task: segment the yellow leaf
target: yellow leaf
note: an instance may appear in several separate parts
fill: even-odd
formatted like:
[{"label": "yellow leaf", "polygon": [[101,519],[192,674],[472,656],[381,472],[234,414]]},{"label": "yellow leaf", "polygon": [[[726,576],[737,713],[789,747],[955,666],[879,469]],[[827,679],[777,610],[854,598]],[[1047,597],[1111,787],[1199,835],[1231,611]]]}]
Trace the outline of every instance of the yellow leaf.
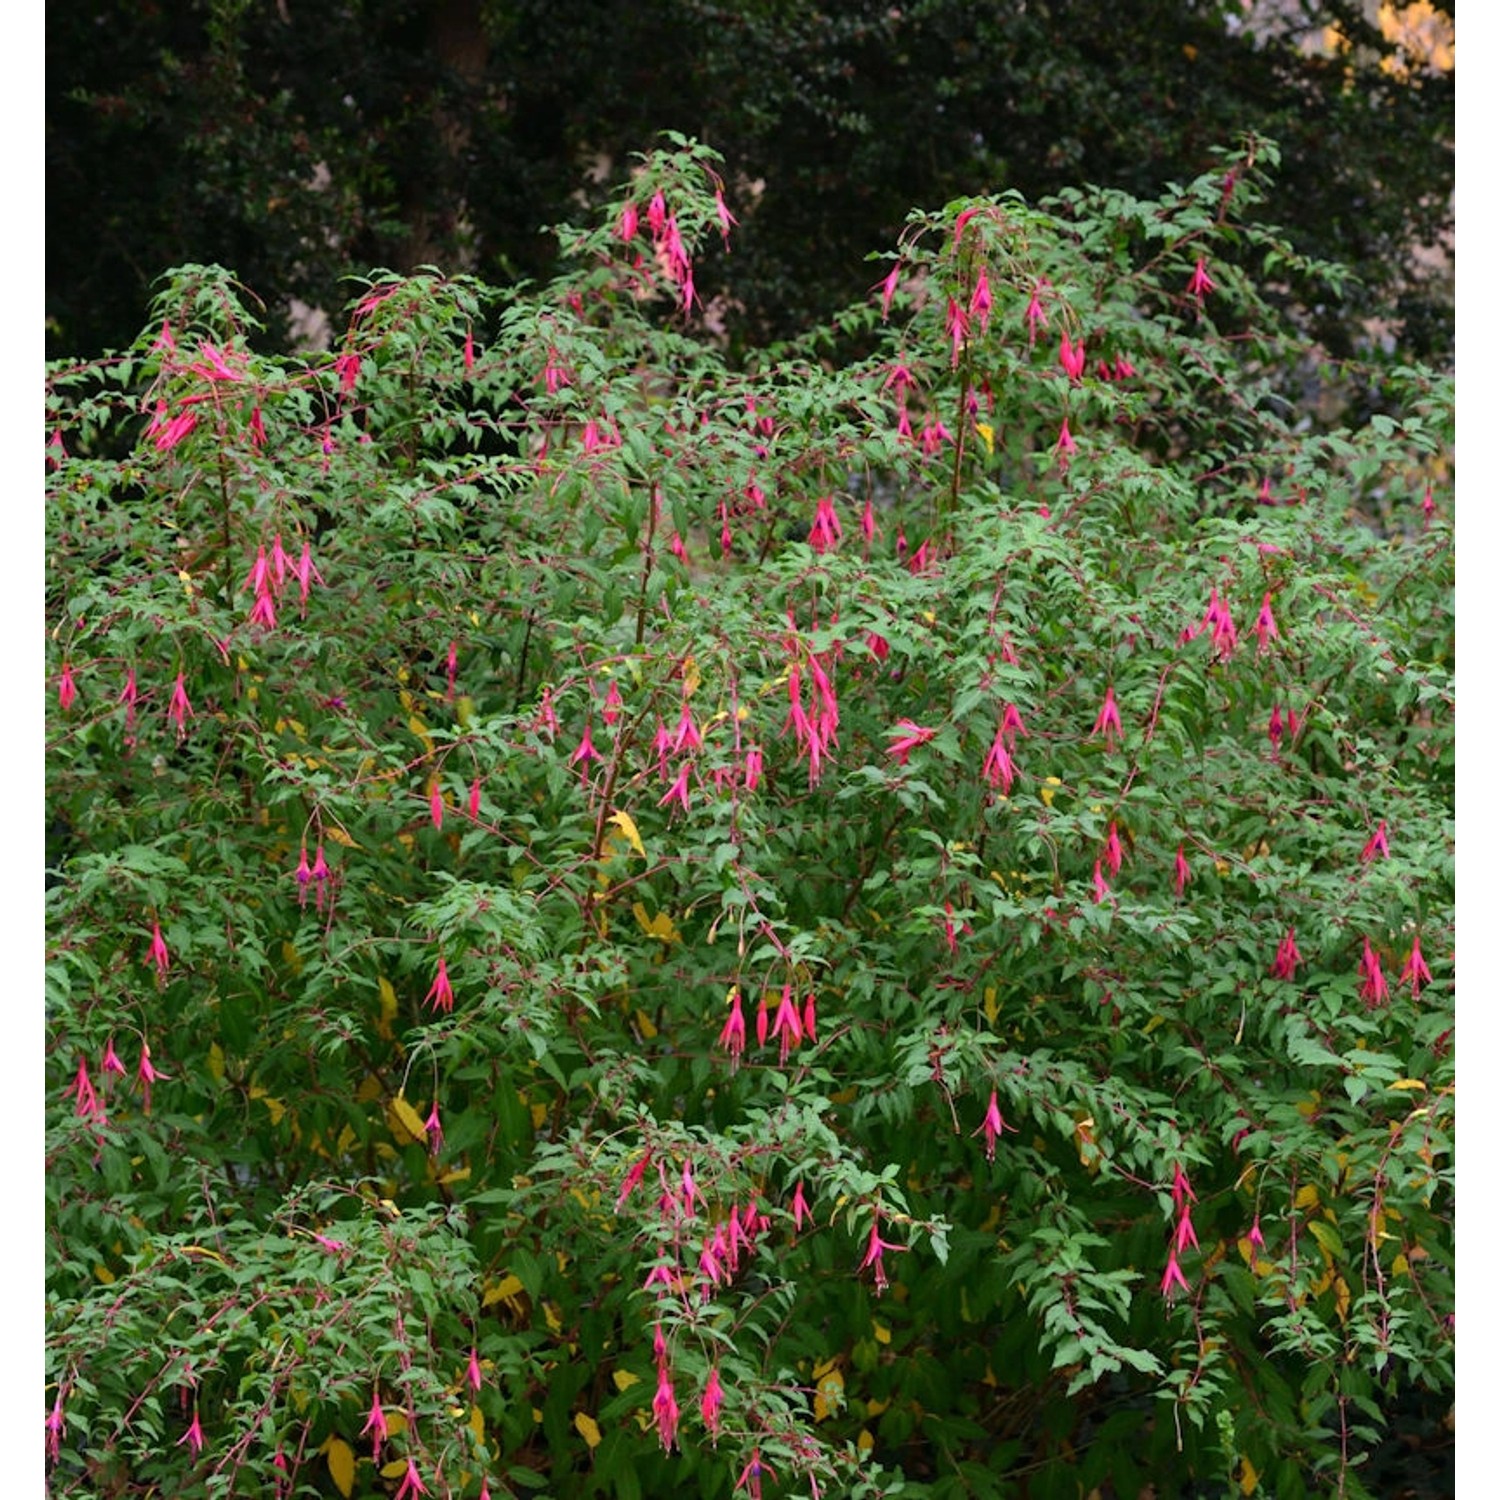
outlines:
[{"label": "yellow leaf", "polygon": [[872,1324],[874,1337],[877,1343],[888,1345],[891,1341],[891,1333],[889,1328],[874,1320]]},{"label": "yellow leaf", "polygon": [[1395,1258],[1392,1264],[1392,1273],[1395,1275],[1404,1275],[1409,1274],[1409,1263],[1405,1254],[1398,1254]]},{"label": "yellow leaf", "polygon": [[407,1459],[391,1460],[383,1465],[380,1470],[381,1477],[390,1480],[402,1479],[406,1476],[408,1464]]},{"label": "yellow leaf", "polygon": [[632,848],[645,859],[646,853],[637,826],[628,813],[618,810],[611,814],[607,821],[618,827]]},{"label": "yellow leaf", "polygon": [[840,1409],[843,1404],[844,1378],[841,1371],[835,1368],[828,1371],[818,1379],[815,1389],[813,1406],[814,1420],[819,1422]]},{"label": "yellow leaf", "polygon": [[1040,794],[1045,804],[1050,807],[1053,803],[1056,791],[1062,784],[1059,778],[1052,776],[1046,777],[1040,790]]},{"label": "yellow leaf", "polygon": [[1239,1484],[1242,1495],[1248,1497],[1254,1494],[1258,1486],[1259,1480],[1258,1474],[1247,1456],[1242,1456]]},{"label": "yellow leaf", "polygon": [[414,735],[421,741],[428,752],[432,754],[434,747],[427,726],[420,716],[412,713],[408,720],[408,727]]},{"label": "yellow leaf", "polygon": [[640,1377],[630,1371],[616,1368],[613,1372],[613,1380],[617,1389],[622,1392],[628,1389],[635,1384],[639,1383]]},{"label": "yellow leaf", "polygon": [[335,826],[330,826],[324,830],[325,841],[347,848],[358,848],[356,841],[342,828]]},{"label": "yellow leaf", "polygon": [[398,1094],[388,1104],[388,1119],[393,1135],[400,1144],[427,1143],[427,1125],[402,1094]]},{"label": "yellow leaf", "polygon": [[1409,1078],[1402,1078],[1391,1083],[1388,1087],[1394,1090],[1426,1090],[1426,1084],[1420,1080]]},{"label": "yellow leaf", "polygon": [[[386,1412],[386,1419],[388,1432],[391,1437],[400,1437],[407,1429],[407,1420],[404,1412],[397,1410]],[[405,1474],[404,1462],[399,1472],[400,1476]],[[382,1476],[391,1477],[383,1467]]]},{"label": "yellow leaf", "polygon": [[868,1429],[861,1429],[856,1440],[856,1445],[861,1454],[868,1454],[873,1450],[875,1443],[873,1436]]},{"label": "yellow leaf", "polygon": [[288,940],[284,940],[282,944],[282,953],[283,959],[294,976],[299,976],[302,969],[302,962],[294,944]]},{"label": "yellow leaf", "polygon": [[645,1010],[638,1008],[635,1013],[636,1024],[642,1038],[648,1041],[654,1039],[658,1033],[657,1027]]},{"label": "yellow leaf", "polygon": [[681,937],[670,915],[665,912],[659,912],[648,918],[644,904],[638,901],[632,904],[632,911],[643,932],[660,940],[665,943],[680,942]]},{"label": "yellow leaf", "polygon": [[96,1264],[94,1268],[94,1275],[99,1282],[104,1285],[112,1285],[116,1280],[115,1274],[101,1262]]},{"label": "yellow leaf", "polygon": [[482,1306],[488,1307],[502,1300],[514,1311],[518,1312],[522,1310],[519,1298],[524,1289],[521,1280],[512,1273],[507,1273],[500,1281],[487,1289],[483,1294]]},{"label": "yellow leaf", "polygon": [[1294,1206],[1298,1208],[1312,1207],[1318,1205],[1319,1201],[1318,1188],[1313,1184],[1307,1184],[1298,1190],[1294,1200]]},{"label": "yellow leaf", "polygon": [[541,1103],[532,1103],[529,1108],[534,1130],[540,1130],[547,1121],[549,1114],[548,1106]]},{"label": "yellow leaf", "polygon": [[225,1074],[225,1058],[222,1048],[219,1043],[215,1042],[210,1045],[207,1062],[208,1070],[215,1081],[222,1081]]},{"label": "yellow leaf", "polygon": [[550,1302],[543,1302],[543,1309],[546,1322],[549,1330],[554,1334],[561,1333],[563,1326],[561,1315],[555,1305]]},{"label": "yellow leaf", "polygon": [[475,707],[474,699],[466,695],[459,697],[455,706],[457,720],[462,729],[468,730],[474,717]]},{"label": "yellow leaf", "polygon": [[331,1437],[327,1445],[327,1460],[331,1478],[339,1492],[347,1499],[352,1493],[355,1468],[355,1458],[351,1445],[337,1436]]},{"label": "yellow leaf", "polygon": [[391,1026],[397,1015],[399,1007],[397,997],[390,982],[382,976],[378,978],[378,991],[380,1007],[380,1013],[376,1031],[384,1039],[391,1039]]},{"label": "yellow leaf", "polygon": [[985,423],[976,423],[976,429],[984,443],[989,454],[994,454],[994,431],[992,425]]},{"label": "yellow leaf", "polygon": [[575,1413],[574,1426],[591,1450],[597,1447],[601,1440],[601,1433],[597,1423],[592,1417],[584,1412]]},{"label": "yellow leaf", "polygon": [[685,660],[683,666],[683,674],[684,696],[689,697],[695,692],[701,681],[701,675],[694,657],[690,655]]},{"label": "yellow leaf", "polygon": [[470,1408],[469,1423],[470,1429],[474,1436],[477,1443],[482,1445],[484,1441],[485,1424],[483,1412],[479,1406],[475,1405]]}]

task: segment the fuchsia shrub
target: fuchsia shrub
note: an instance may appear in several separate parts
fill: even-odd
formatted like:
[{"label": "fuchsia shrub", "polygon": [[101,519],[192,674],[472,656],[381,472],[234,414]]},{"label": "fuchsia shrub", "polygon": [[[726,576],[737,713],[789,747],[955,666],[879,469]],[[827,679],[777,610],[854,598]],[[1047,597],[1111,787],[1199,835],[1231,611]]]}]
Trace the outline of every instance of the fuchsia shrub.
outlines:
[{"label": "fuchsia shrub", "polygon": [[1276,313],[1275,268],[1293,253],[1252,217],[1266,142],[1155,202],[1084,191],[1036,208],[1008,194],[914,215],[864,301],[829,329],[730,367],[701,323],[692,267],[736,236],[711,151],[675,140],[547,288],[377,275],[362,287],[333,356],[258,354],[251,297],[217,267],[172,272],[134,349],[50,375],[47,406],[49,747],[47,1467],[56,1494],[622,1495],[1058,1495],[1217,1483],[1279,1495],[1362,1491],[1362,1463],[1401,1391],[1451,1387],[1453,1324],[1453,646],[1449,381],[1421,368],[1322,371],[1353,396],[1348,425],[1324,429],[1286,398],[1312,356]]}]

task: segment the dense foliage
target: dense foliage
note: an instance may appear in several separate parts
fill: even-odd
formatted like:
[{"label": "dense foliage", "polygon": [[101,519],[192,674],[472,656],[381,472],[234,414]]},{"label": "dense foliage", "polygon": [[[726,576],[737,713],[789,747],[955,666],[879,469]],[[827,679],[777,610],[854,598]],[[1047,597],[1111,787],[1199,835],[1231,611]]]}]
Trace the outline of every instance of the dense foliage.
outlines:
[{"label": "dense foliage", "polygon": [[[1283,292],[1314,335],[1340,356],[1369,342],[1373,317],[1409,356],[1440,363],[1452,351],[1452,275],[1414,267],[1413,250],[1452,231],[1454,111],[1451,4],[1393,0],[1373,9],[1362,0],[1132,0],[1022,0],[976,5],[969,0],[833,0],[814,6],[778,0],[613,0],[347,0],[340,4],[189,0],[165,6],[56,0],[47,6],[48,352],[73,356],[129,342],[152,278],[166,265],[215,260],[233,268],[268,304],[278,334],[291,296],[333,311],[342,301],[337,279],[352,267],[467,269],[495,283],[554,274],[555,245],[537,226],[578,220],[626,181],[632,152],[665,128],[689,133],[717,148],[730,165],[742,229],[732,266],[704,266],[702,290],[739,342],[798,334],[857,295],[864,255],[894,239],[910,206],[1012,188],[1033,200],[1083,181],[1144,195],[1212,168],[1212,147],[1249,129],[1283,144],[1270,210],[1302,253],[1347,264],[1356,278],[1331,302],[1315,281],[1293,277]],[[88,233],[78,233],[77,205],[87,205]]]},{"label": "dense foliage", "polygon": [[[562,233],[567,270],[549,285],[503,293],[467,277],[375,275],[359,287],[332,355],[265,354],[246,292],[220,268],[187,265],[164,280],[147,329],[124,354],[51,369],[48,390],[47,1464],[57,1495],[1070,1495],[1091,1489],[1354,1495],[1393,1399],[1453,1384],[1453,648],[1449,382],[1416,366],[1369,376],[1379,408],[1360,428],[1317,429],[1275,393],[1307,353],[1269,306],[1261,281],[1340,274],[1301,259],[1253,216],[1276,150],[1252,139],[1199,179],[1146,201],[1113,191],[972,198],[912,217],[838,327],[731,368],[701,323],[694,278],[735,270],[734,202],[714,153],[685,140],[648,159],[596,227]],[[854,334],[876,352],[854,363],[827,357]]]}]

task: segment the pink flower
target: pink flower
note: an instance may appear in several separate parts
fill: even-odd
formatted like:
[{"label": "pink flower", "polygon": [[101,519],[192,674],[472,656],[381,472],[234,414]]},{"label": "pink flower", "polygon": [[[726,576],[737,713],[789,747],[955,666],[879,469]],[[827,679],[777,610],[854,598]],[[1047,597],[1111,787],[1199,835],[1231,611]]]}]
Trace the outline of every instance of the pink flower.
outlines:
[{"label": "pink flower", "polygon": [[780,1064],[784,1066],[792,1048],[800,1043],[803,1038],[802,1022],[792,997],[792,988],[790,984],[785,984],[780,1002],[769,1034],[771,1039],[780,1038]]},{"label": "pink flower", "polygon": [[1187,1176],[1180,1163],[1174,1163],[1173,1179],[1170,1190],[1175,1210],[1181,1213],[1187,1203],[1198,1201]]},{"label": "pink flower", "polygon": [[1014,1127],[1008,1126],[1004,1120],[998,1106],[997,1090],[992,1089],[987,1109],[980,1126],[972,1134],[984,1133],[986,1158],[990,1161],[994,1161],[996,1141],[1008,1129],[1014,1131]]},{"label": "pink flower", "polygon": [[133,668],[128,668],[125,685],[116,701],[124,705],[126,712],[126,728],[127,744],[133,734],[138,693],[135,673]]},{"label": "pink flower", "polygon": [[468,815],[472,822],[478,823],[480,814],[482,786],[480,778],[476,775],[470,785],[467,807]]},{"label": "pink flower", "polygon": [[1186,858],[1183,845],[1180,843],[1176,856],[1174,879],[1174,892],[1180,899],[1192,877],[1191,871]]},{"label": "pink flower", "polygon": [[723,1398],[723,1392],[717,1365],[711,1367],[703,1393],[700,1399],[700,1414],[706,1428],[716,1442],[720,1427]]},{"label": "pink flower", "polygon": [[658,801],[658,806],[665,806],[674,800],[679,803],[685,814],[689,809],[688,786],[688,776],[692,763],[686,760],[679,769],[677,776],[669,789]]},{"label": "pink flower", "polygon": [[672,743],[672,750],[675,754],[700,749],[704,746],[701,734],[693,720],[688,702],[685,697],[680,711],[679,722]]},{"label": "pink flower", "polygon": [[434,1098],[429,1114],[424,1123],[429,1151],[434,1158],[441,1154],[443,1147],[443,1133],[437,1100]]},{"label": "pink flower", "polygon": [[619,718],[623,709],[622,701],[617,681],[611,680],[602,711],[602,716],[607,725],[613,725]]},{"label": "pink flower", "polygon": [[372,1403],[365,1426],[361,1430],[361,1435],[372,1434],[372,1446],[374,1462],[379,1465],[381,1444],[389,1435],[389,1427],[382,1408],[377,1387],[373,1396]]},{"label": "pink flower", "polygon": [[[1026,729],[1015,704],[1007,703],[1004,708],[1001,720],[1001,733],[1005,735],[1009,746],[1013,748],[1017,737],[1029,737],[1029,733]],[[1014,664],[1014,654],[1012,650],[1008,659]]]},{"label": "pink flower", "polygon": [[1201,255],[1196,261],[1195,267],[1186,288],[1187,295],[1193,296],[1201,303],[1206,294],[1217,289],[1209,274],[1204,259]]},{"label": "pink flower", "polygon": [[761,1460],[759,1449],[755,1448],[751,1458],[742,1471],[735,1485],[735,1493],[742,1489],[746,1490],[749,1500],[762,1500],[762,1490],[763,1478],[769,1476],[774,1482],[775,1476],[770,1466]]},{"label": "pink flower", "polygon": [[1068,420],[1064,417],[1055,449],[1059,457],[1060,463],[1065,469],[1068,458],[1077,451],[1076,443],[1070,432]]},{"label": "pink flower", "polygon": [[585,776],[587,772],[587,763],[591,760],[602,760],[603,756],[599,753],[593,744],[591,737],[591,726],[586,724],[580,743],[567,762],[570,766],[582,763]]},{"label": "pink flower", "polygon": [[152,934],[146,962],[156,964],[159,982],[165,978],[170,964],[169,955],[158,922],[153,922]]},{"label": "pink flower", "polygon": [[440,782],[435,777],[430,786],[429,799],[429,810],[432,823],[434,828],[440,831],[443,825],[444,801]]},{"label": "pink flower", "polygon": [[622,1184],[622,1188],[616,1203],[615,1211],[617,1215],[628,1200],[630,1196],[643,1179],[652,1159],[651,1154],[648,1150],[627,1172]]},{"label": "pink flower", "polygon": [[106,1075],[111,1074],[122,1077],[126,1076],[126,1068],[116,1052],[111,1035],[108,1040],[101,1064],[101,1072]]},{"label": "pink flower", "polygon": [[195,1408],[191,1424],[182,1437],[177,1440],[176,1446],[188,1445],[193,1458],[201,1453],[205,1445],[205,1439],[196,1408]]},{"label": "pink flower", "polygon": [[1279,754],[1279,748],[1284,731],[1281,709],[1279,704],[1275,704],[1272,709],[1267,728],[1267,735],[1273,745],[1273,755]]},{"label": "pink flower", "polygon": [[58,692],[58,700],[60,708],[65,712],[71,709],[77,697],[77,691],[72,667],[70,663],[65,661],[62,667],[59,679]]},{"label": "pink flower", "polygon": [[1436,508],[1430,484],[1426,489],[1422,504],[1422,509],[1424,517],[1424,527],[1430,527],[1436,512]]},{"label": "pink flower", "polygon": [[335,358],[334,367],[340,378],[341,393],[347,395],[353,391],[359,375],[361,366],[361,358],[357,353],[347,352]]},{"label": "pink flower", "polygon": [[1359,970],[1363,977],[1360,995],[1370,1008],[1386,1003],[1389,997],[1387,983],[1383,974],[1379,955],[1373,948],[1367,935],[1364,940]]},{"label": "pink flower", "polygon": [[455,997],[446,968],[445,956],[440,955],[435,978],[423,1001],[432,1004],[435,1010],[451,1013]]},{"label": "pink flower", "polygon": [[1038,329],[1047,326],[1047,315],[1042,300],[1042,288],[1049,285],[1045,277],[1033,287],[1024,317],[1028,327],[1028,345],[1034,346]]},{"label": "pink flower", "polygon": [[830,497],[824,496],[817,503],[815,518],[809,531],[808,543],[816,553],[824,553],[842,538],[842,527]]},{"label": "pink flower", "polygon": [[905,765],[912,750],[932,739],[937,731],[919,726],[909,719],[903,719],[891,730],[886,732],[899,736],[888,748],[888,753],[901,765]]},{"label": "pink flower", "polygon": [[1270,971],[1271,976],[1287,980],[1294,980],[1297,966],[1303,961],[1295,942],[1294,928],[1289,927],[1279,946]]},{"label": "pink flower", "polygon": [[659,1369],[657,1390],[652,1405],[655,1423],[664,1450],[670,1452],[675,1443],[680,1413],[668,1367],[663,1362]]},{"label": "pink flower", "polygon": [[1093,870],[1093,879],[1094,899],[1096,904],[1101,904],[1107,900],[1112,893],[1110,887],[1104,877],[1100,860],[1096,860]]},{"label": "pink flower", "polygon": [[880,284],[882,296],[882,322],[886,321],[888,317],[899,278],[901,267],[898,261]]},{"label": "pink flower", "polygon": [[87,1070],[86,1061],[81,1058],[74,1082],[64,1093],[64,1098],[76,1095],[75,1116],[103,1124],[106,1115]]},{"label": "pink flower", "polygon": [[987,331],[993,304],[993,300],[988,281],[986,268],[981,265],[969,303],[969,316],[977,318],[982,334]]},{"label": "pink flower", "polygon": [[1081,338],[1076,346],[1072,344],[1068,333],[1065,329],[1062,334],[1059,359],[1064,371],[1075,385],[1080,381],[1086,366],[1086,344]]},{"label": "pink flower", "polygon": [[616,237],[624,244],[630,243],[638,232],[639,220],[639,211],[633,203],[627,202],[622,207],[615,231]]},{"label": "pink flower", "polygon": [[1254,629],[1259,641],[1259,652],[1263,653],[1268,647],[1268,641],[1279,637],[1279,631],[1271,609],[1271,595],[1268,590],[1264,595]]},{"label": "pink flower", "polygon": [[1191,1295],[1191,1287],[1185,1278],[1177,1261],[1177,1252],[1174,1245],[1169,1251],[1166,1269],[1160,1287],[1161,1294],[1170,1301],[1178,1289]]},{"label": "pink flower", "polygon": [[816,1044],[816,998],[815,993],[809,992],[804,1001],[802,1016],[802,1032],[808,1041]]},{"label": "pink flower", "polygon": [[482,1387],[482,1374],[476,1349],[471,1346],[466,1373],[466,1377],[472,1390],[477,1394]]},{"label": "pink flower", "polygon": [[908,1248],[881,1240],[878,1232],[879,1226],[879,1217],[877,1212],[871,1229],[864,1256],[859,1266],[860,1270],[873,1268],[875,1290],[878,1297],[889,1287],[889,1281],[884,1267],[883,1258],[884,1252],[888,1250],[899,1252]]},{"label": "pink flower", "polygon": [[794,1220],[794,1230],[800,1232],[804,1218],[812,1220],[812,1213],[804,1194],[803,1183],[799,1180],[795,1186],[793,1197],[790,1210]]},{"label": "pink flower", "polygon": [[1432,983],[1432,976],[1421,952],[1419,934],[1414,934],[1411,950],[1399,976],[1399,982],[1405,983],[1410,981],[1413,998],[1419,996],[1421,983]]},{"label": "pink flower", "polygon": [[951,367],[956,369],[963,346],[969,335],[969,324],[968,315],[957,301],[950,297],[947,304],[946,325],[951,351]]},{"label": "pink flower", "polygon": [[165,1076],[157,1071],[152,1063],[149,1047],[143,1039],[137,1070],[137,1078],[142,1088],[143,1104],[143,1111],[149,1115],[151,1107],[152,1085]]},{"label": "pink flower", "polygon": [[54,1406],[46,1419],[45,1425],[47,1434],[46,1444],[49,1457],[55,1462],[60,1456],[61,1443],[65,1427],[65,1418],[63,1408],[63,1393],[60,1386],[54,1402]]},{"label": "pink flower", "polygon": [[314,578],[320,584],[326,586],[325,581],[313,562],[309,543],[304,541],[300,557],[295,567],[294,571],[299,583],[300,602],[304,612],[309,595],[311,582]]},{"label": "pink flower", "polygon": [[1253,1251],[1265,1249],[1266,1243],[1261,1228],[1258,1213],[1254,1219],[1248,1235],[1248,1239]]},{"label": "pink flower", "polygon": [[1386,822],[1382,820],[1374,833],[1363,847],[1361,855],[1362,862],[1370,863],[1377,857],[1389,857]]},{"label": "pink flower", "polygon": [[759,746],[752,746],[746,751],[744,763],[745,788],[752,793],[758,785],[763,773],[763,752]]},{"label": "pink flower", "polygon": [[1006,747],[1003,724],[996,734],[982,767],[982,774],[992,787],[998,788],[1007,796],[1010,792],[1015,774],[1015,769]]},{"label": "pink flower", "polygon": [[1116,824],[1112,821],[1109,827],[1105,848],[1104,858],[1111,875],[1118,875],[1123,859],[1123,851]]},{"label": "pink flower", "polygon": [[1105,700],[1093,727],[1092,737],[1103,736],[1107,747],[1113,747],[1117,739],[1123,739],[1123,731],[1118,708],[1111,686],[1107,687]]},{"label": "pink flower", "polygon": [[731,1072],[737,1067],[746,1043],[746,1028],[742,1010],[739,988],[735,987],[730,992],[730,1013],[725,1022],[718,1037],[718,1044],[729,1053]]},{"label": "pink flower", "polygon": [[424,1495],[429,1493],[423,1483],[416,1465],[414,1457],[409,1457],[404,1477],[393,1500],[409,1500],[409,1496]]},{"label": "pink flower", "polygon": [[317,846],[310,874],[316,890],[317,910],[322,911],[325,890],[332,875],[325,858],[323,847],[321,841]]},{"label": "pink flower", "polygon": [[185,726],[187,718],[196,717],[186,693],[183,673],[178,672],[167,712],[169,720],[174,723],[179,740],[185,736],[186,731]]},{"label": "pink flower", "polygon": [[722,188],[715,191],[715,211],[724,244],[727,250],[731,227],[737,224],[737,220],[728,209],[724,201]]}]

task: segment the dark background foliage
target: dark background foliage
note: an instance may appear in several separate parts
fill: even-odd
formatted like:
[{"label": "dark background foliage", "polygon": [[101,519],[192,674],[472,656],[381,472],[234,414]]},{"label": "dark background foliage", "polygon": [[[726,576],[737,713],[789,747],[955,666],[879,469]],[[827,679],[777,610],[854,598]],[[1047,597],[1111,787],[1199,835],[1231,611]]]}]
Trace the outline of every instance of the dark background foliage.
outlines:
[{"label": "dark background foliage", "polygon": [[[1411,247],[1435,243],[1452,229],[1454,71],[1420,66],[1372,24],[1359,0],[1289,0],[1278,23],[1247,28],[1240,0],[1009,0],[979,7],[964,0],[831,0],[818,8],[789,0],[360,0],[316,7],[303,0],[192,0],[172,5],[62,0],[47,9],[48,354],[90,354],[131,340],[154,278],[169,264],[219,261],[270,298],[271,325],[287,338],[286,298],[333,310],[346,299],[339,277],[371,267],[469,269],[495,281],[550,274],[556,245],[542,226],[583,217],[666,128],[696,135],[725,156],[728,201],[741,220],[732,270],[735,304],[718,312],[734,340],[753,344],[792,333],[861,295],[876,277],[864,256],[893,241],[911,205],[1015,187],[1031,199],[1086,181],[1143,194],[1212,166],[1211,147],[1251,131],[1281,142],[1282,168],[1266,212],[1307,256],[1345,262],[1359,278],[1337,308],[1289,283],[1306,331],[1338,356],[1368,342],[1374,317],[1408,356],[1446,360],[1452,345],[1451,275],[1413,275]],[[1335,24],[1349,46],[1309,50]],[[721,283],[707,277],[700,289],[710,304]]]}]

